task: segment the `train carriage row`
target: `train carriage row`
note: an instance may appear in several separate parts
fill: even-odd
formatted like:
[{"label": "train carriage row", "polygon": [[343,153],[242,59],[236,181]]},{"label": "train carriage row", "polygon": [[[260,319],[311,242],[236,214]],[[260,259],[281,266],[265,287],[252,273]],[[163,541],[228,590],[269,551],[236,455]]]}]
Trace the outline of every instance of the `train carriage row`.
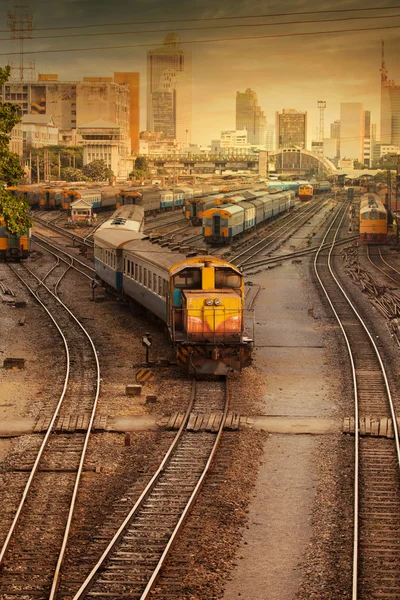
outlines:
[{"label": "train carriage row", "polygon": [[236,203],[210,209],[204,212],[203,221],[203,235],[206,242],[217,245],[226,244],[230,243],[236,238],[244,233],[249,231],[272,218],[293,208],[295,201],[295,194],[293,191],[287,192],[282,192],[272,195],[264,191],[249,193],[247,198]]},{"label": "train carriage row", "polygon": [[[170,251],[158,247],[148,241],[138,227],[129,227],[128,223],[133,219],[128,219],[121,227],[110,221],[102,225],[94,234],[95,246],[95,269],[99,278],[126,298],[134,300],[165,323],[169,338],[175,349],[178,363],[185,364],[189,370],[205,374],[225,374],[230,371],[239,371],[251,362],[252,340],[245,335],[244,320],[244,278],[237,268],[223,260],[208,255],[182,259]],[[120,219],[121,215],[116,215],[114,221]],[[138,219],[137,213],[131,218]]]},{"label": "train carriage row", "polygon": [[[105,186],[97,188],[80,186],[56,187],[37,185],[10,187],[9,191],[14,195],[25,199],[31,208],[38,208],[44,210],[60,209],[69,210],[73,201],[80,199],[90,200],[94,212],[116,208],[125,205],[137,204],[143,206],[146,215],[183,206],[187,199],[218,195],[225,187],[208,185],[185,187],[180,186],[173,189],[162,189],[158,187],[150,186],[138,188],[121,188],[110,186]],[[233,188],[239,184],[233,183],[229,187]]]}]

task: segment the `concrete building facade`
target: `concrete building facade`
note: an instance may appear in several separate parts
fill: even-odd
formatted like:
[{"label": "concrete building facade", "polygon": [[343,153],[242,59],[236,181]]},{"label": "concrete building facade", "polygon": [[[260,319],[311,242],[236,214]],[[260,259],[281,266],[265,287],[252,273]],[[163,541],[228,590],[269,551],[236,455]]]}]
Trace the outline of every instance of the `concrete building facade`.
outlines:
[{"label": "concrete building facade", "polygon": [[248,142],[250,145],[265,146],[266,140],[266,118],[261,108],[258,104],[257,93],[249,88],[243,93],[237,91],[236,100],[236,130],[247,130]]},{"label": "concrete building facade", "polygon": [[300,112],[294,109],[283,109],[282,113],[276,112],[276,125],[277,149],[295,146],[306,150],[307,142],[307,112]]},{"label": "concrete building facade", "polygon": [[147,52],[147,131],[160,132],[166,137],[177,140],[181,144],[188,146],[191,142],[192,66],[192,59],[191,52],[182,50],[179,46],[180,39],[173,33],[166,36],[162,46]]},{"label": "concrete building facade", "polygon": [[248,133],[246,129],[241,130],[227,130],[221,132],[220,147],[221,151],[225,153],[240,154],[245,154],[249,153],[250,145],[248,142]]},{"label": "concrete building facade", "polygon": [[22,158],[26,159],[30,150],[58,144],[58,140],[59,132],[52,117],[47,115],[37,115],[25,114],[20,121],[12,130],[10,138],[10,149]]},{"label": "concrete building facade", "polygon": [[121,134],[125,141],[126,151],[130,153],[131,143],[130,134],[131,120],[131,104],[133,104],[134,115],[137,122],[136,131],[140,130],[138,114],[139,108],[138,99],[134,102],[135,94],[133,83],[132,92],[127,75],[137,74],[115,74],[129,83],[115,83],[112,78],[104,77],[87,77],[81,82],[72,82],[58,81],[58,74],[40,74],[37,82],[8,82],[0,87],[0,101],[19,104],[22,115],[45,115],[52,116],[55,124],[59,130],[59,142],[68,146],[76,143],[76,132],[79,126],[89,121],[100,119],[115,123],[121,127]]},{"label": "concrete building facade", "polygon": [[358,160],[363,163],[364,159],[365,120],[364,107],[362,103],[341,103],[340,114],[340,157],[344,159]]},{"label": "concrete building facade", "polygon": [[81,139],[81,143],[83,147],[83,164],[85,165],[97,160],[102,160],[106,163],[107,167],[111,169],[116,177],[125,178],[133,166],[133,159],[130,159],[126,151],[126,141],[125,137],[122,133],[122,128],[117,124],[99,119],[79,126],[78,129]]}]

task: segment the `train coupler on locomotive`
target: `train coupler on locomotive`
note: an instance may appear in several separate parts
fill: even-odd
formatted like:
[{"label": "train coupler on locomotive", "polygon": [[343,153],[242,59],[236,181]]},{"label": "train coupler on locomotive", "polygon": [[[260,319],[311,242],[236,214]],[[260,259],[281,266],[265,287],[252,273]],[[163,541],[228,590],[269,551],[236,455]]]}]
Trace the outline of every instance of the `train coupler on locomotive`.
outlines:
[{"label": "train coupler on locomotive", "polygon": [[236,347],[211,344],[188,345],[184,344],[177,346],[176,351],[177,363],[181,366],[187,368],[190,373],[209,375],[226,375],[229,373],[240,373],[242,369],[250,365],[253,347],[252,340],[249,341]]}]

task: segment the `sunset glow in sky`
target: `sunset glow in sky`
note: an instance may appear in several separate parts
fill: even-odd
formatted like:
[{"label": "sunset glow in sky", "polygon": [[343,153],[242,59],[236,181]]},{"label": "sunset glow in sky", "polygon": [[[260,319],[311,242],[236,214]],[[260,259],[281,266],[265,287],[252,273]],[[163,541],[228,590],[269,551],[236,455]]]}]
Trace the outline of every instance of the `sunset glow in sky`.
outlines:
[{"label": "sunset glow in sky", "polygon": [[[309,114],[309,140],[316,137],[318,118],[317,100],[326,100],[325,137],[329,137],[329,124],[340,116],[340,102],[361,102],[372,111],[372,122],[379,124],[380,94],[380,41],[384,38],[386,45],[386,63],[390,78],[400,81],[400,5],[393,1],[342,0],[327,2],[296,0],[289,2],[274,0],[269,2],[253,1],[203,0],[184,3],[177,0],[119,0],[115,2],[91,0],[36,0],[31,6],[35,26],[34,37],[55,36],[49,39],[38,39],[25,42],[27,60],[36,60],[36,73],[58,73],[61,80],[78,80],[85,76],[112,76],[113,71],[140,71],[142,84],[141,111],[141,130],[146,128],[146,47],[107,50],[106,46],[147,44],[151,47],[159,46],[168,31],[175,31],[183,42],[237,37],[279,35],[306,33],[300,36],[184,44],[183,48],[191,49],[193,59],[193,142],[205,144],[218,137],[222,129],[235,129],[235,93],[250,87],[255,90],[269,123],[275,123],[275,111],[284,108],[307,110]],[[4,29],[1,35],[0,64],[6,64],[10,58],[18,63],[18,56],[8,57],[6,53],[19,51],[19,42],[11,42],[6,29],[7,11],[12,9],[12,1],[0,0],[0,17]],[[230,20],[226,17],[328,10],[346,10],[373,7],[374,11],[332,13],[296,16],[270,16]],[[177,19],[199,19],[206,17],[224,17],[224,20],[159,23],[153,22]],[[81,48],[78,52],[29,54],[29,50],[57,50]],[[312,34],[344,29],[363,29],[357,32]],[[329,19],[334,22],[307,23],[303,21]],[[65,29],[66,27],[102,25],[77,29]],[[152,21],[147,24],[128,24],[139,21]],[[103,36],[87,36],[94,33],[108,33]],[[234,26],[224,29],[210,29],[227,25]],[[40,28],[60,28],[41,32]],[[101,50],[87,50],[91,47],[101,47]],[[180,30],[195,27],[207,29]]]}]

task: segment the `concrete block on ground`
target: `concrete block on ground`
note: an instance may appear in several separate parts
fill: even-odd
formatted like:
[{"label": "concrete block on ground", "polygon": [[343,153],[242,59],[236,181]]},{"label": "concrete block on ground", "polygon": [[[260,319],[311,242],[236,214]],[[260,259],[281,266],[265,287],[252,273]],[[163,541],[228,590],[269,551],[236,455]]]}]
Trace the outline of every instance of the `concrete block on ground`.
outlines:
[{"label": "concrete block on ground", "polygon": [[127,396],[140,396],[142,391],[142,385],[138,384],[127,384],[125,390]]}]

